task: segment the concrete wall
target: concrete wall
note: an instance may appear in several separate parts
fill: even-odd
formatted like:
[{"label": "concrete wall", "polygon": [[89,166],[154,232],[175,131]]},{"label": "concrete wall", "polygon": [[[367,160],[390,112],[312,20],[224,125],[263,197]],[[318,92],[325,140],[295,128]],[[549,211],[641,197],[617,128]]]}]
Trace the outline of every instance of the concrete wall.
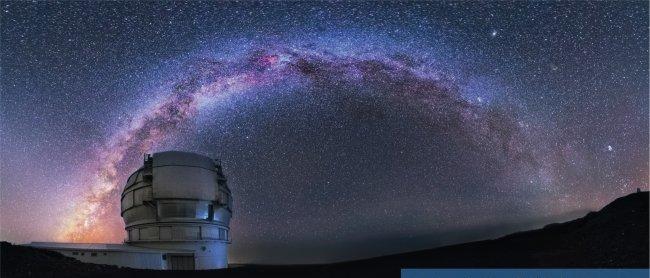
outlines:
[{"label": "concrete wall", "polygon": [[227,250],[228,243],[216,241],[197,241],[193,242],[189,241],[185,242],[143,242],[133,243],[130,245],[155,249],[180,250],[193,250],[195,262],[195,267],[197,270],[204,269],[209,269],[228,268]]}]

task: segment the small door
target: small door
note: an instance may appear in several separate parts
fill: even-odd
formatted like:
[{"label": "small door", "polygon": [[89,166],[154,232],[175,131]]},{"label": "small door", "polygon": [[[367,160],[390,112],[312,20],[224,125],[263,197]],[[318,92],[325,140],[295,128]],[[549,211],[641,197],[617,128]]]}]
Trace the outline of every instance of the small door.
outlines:
[{"label": "small door", "polygon": [[170,262],[169,260],[170,267],[171,265],[171,270],[193,270],[195,269],[195,265],[194,258],[193,254],[176,254],[172,255],[168,255]]}]

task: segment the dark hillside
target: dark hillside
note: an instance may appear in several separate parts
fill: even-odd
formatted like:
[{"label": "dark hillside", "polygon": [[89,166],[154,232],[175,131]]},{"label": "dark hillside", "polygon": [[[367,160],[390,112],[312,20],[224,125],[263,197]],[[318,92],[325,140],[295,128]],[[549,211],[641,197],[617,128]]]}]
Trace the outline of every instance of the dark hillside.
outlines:
[{"label": "dark hillside", "polygon": [[560,224],[550,224],[541,229],[511,234],[498,239],[474,242],[366,260],[356,263],[369,264],[387,264],[414,267],[648,267],[649,257],[648,192],[641,192],[619,198],[597,212],[592,212],[581,218]]},{"label": "dark hillside", "polygon": [[498,239],[481,241],[349,262],[323,265],[265,266],[249,265],[230,269],[203,271],[154,271],[127,269],[82,263],[54,252],[13,245],[3,242],[1,247],[1,277],[8,277],[217,277],[399,277],[401,268],[408,267],[468,267],[509,267],[562,268],[566,267],[599,268],[649,268],[649,192],[641,192],[619,198],[597,212],[592,212],[581,218],[560,224],[551,224],[541,229],[512,234]]}]

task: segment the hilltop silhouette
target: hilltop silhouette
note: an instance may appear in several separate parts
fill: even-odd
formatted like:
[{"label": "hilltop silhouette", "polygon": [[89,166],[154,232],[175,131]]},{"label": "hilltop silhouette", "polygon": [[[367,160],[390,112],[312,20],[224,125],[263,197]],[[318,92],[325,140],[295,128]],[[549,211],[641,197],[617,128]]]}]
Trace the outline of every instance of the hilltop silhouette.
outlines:
[{"label": "hilltop silhouette", "polygon": [[106,277],[110,276],[131,277],[309,277],[357,277],[361,276],[388,277],[399,277],[401,268],[476,268],[493,267],[578,268],[649,268],[649,192],[637,192],[617,199],[597,212],[591,212],[581,218],[568,222],[548,225],[540,229],[511,234],[497,239],[478,241],[418,251],[340,263],[316,265],[247,265],[227,269],[198,271],[161,271],[128,269],[111,266],[82,263],[54,252],[9,244],[3,241],[1,247],[1,277]]}]

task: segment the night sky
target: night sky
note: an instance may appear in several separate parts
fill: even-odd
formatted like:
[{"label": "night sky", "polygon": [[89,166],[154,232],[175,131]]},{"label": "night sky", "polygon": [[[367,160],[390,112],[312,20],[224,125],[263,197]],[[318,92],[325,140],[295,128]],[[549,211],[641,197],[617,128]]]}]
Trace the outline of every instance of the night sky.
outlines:
[{"label": "night sky", "polygon": [[190,151],[221,159],[234,197],[230,262],[298,263],[335,261],[425,248],[493,236],[578,217],[638,188],[648,190],[648,2],[592,2],[576,1],[564,3],[541,2],[329,3],[238,3],[2,2],[0,13],[1,140],[0,239],[18,243],[39,241],[121,242],[125,238],[118,197],[127,176],[141,165],[144,153],[168,150]]}]

